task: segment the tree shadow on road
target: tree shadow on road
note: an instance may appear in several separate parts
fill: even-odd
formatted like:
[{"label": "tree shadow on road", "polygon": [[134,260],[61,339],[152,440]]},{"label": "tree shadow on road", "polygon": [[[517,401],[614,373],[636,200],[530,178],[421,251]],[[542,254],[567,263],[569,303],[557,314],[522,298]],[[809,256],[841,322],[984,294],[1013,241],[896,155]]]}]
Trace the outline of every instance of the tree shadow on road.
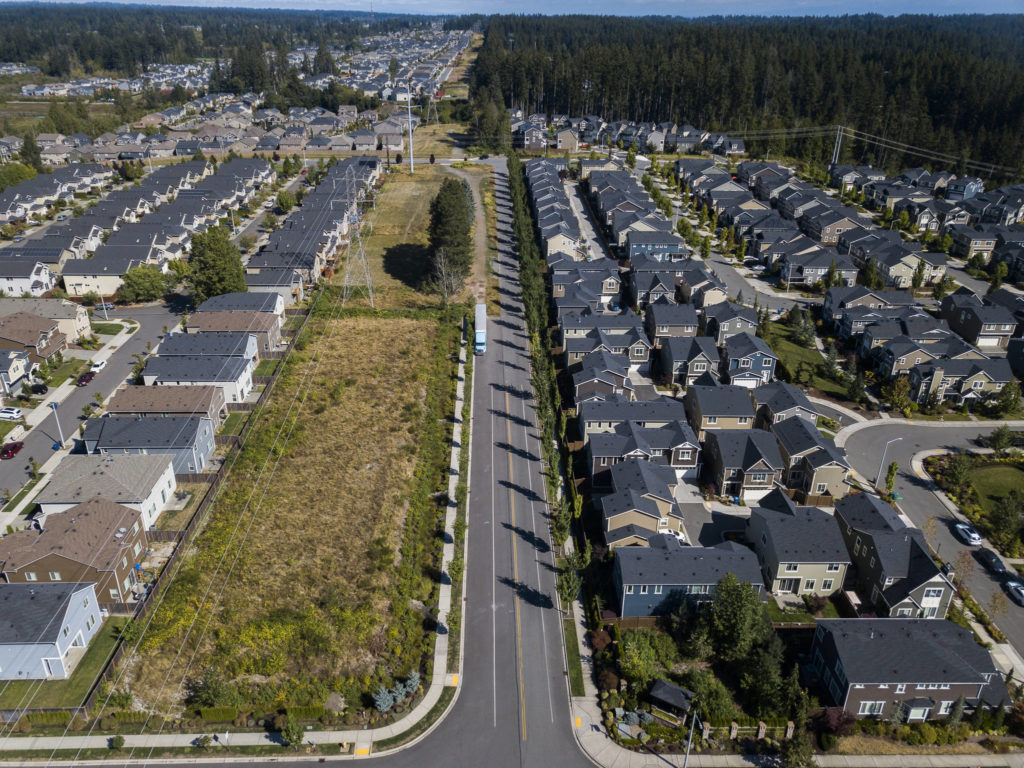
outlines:
[{"label": "tree shadow on road", "polygon": [[533,531],[530,531],[507,522],[502,522],[503,527],[519,536],[522,540],[536,549],[540,553],[547,553],[550,549],[549,545]]},{"label": "tree shadow on road", "polygon": [[521,600],[529,604],[540,608],[549,609],[554,607],[551,597],[541,592],[537,589],[526,584],[508,577],[500,577],[499,581],[503,584],[513,589]]},{"label": "tree shadow on road", "polygon": [[383,254],[383,266],[386,273],[390,276],[415,289],[421,288],[430,270],[430,261],[428,247],[420,244],[409,243],[395,245],[386,249]]},{"label": "tree shadow on road", "polygon": [[498,481],[502,486],[518,493],[522,495],[530,501],[533,502],[543,503],[544,501],[538,494],[531,489],[506,480]]},{"label": "tree shadow on road", "polygon": [[531,427],[534,425],[527,420],[500,410],[494,409],[493,408],[488,410],[492,415],[501,418],[505,418],[518,426]]},{"label": "tree shadow on road", "polygon": [[531,452],[522,448],[504,442],[495,443],[495,447],[508,451],[521,458],[531,461],[537,461],[538,457]]}]

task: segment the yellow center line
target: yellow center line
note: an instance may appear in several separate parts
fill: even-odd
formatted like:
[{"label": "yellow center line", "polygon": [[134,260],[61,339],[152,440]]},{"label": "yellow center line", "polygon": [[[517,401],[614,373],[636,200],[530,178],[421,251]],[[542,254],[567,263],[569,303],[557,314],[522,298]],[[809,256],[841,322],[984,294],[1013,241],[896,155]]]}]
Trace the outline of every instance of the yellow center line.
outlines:
[{"label": "yellow center line", "polygon": [[523,741],[527,740],[526,725],[526,713],[525,692],[523,678],[522,637],[521,628],[518,566],[517,549],[517,542],[518,536],[514,530],[516,526],[513,469],[511,446],[511,411],[509,395],[505,392],[507,442],[508,447],[510,521],[513,528],[512,542],[513,546],[513,576],[515,587],[514,599],[516,628],[516,642],[519,685],[521,718],[521,732]]}]

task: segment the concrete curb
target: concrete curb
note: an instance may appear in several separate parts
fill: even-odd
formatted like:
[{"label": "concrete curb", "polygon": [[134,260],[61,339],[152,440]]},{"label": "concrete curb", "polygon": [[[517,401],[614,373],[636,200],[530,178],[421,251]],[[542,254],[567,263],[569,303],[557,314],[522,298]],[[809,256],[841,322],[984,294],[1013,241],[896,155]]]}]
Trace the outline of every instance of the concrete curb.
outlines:
[{"label": "concrete curb", "polygon": [[1024,420],[976,422],[972,421],[933,421],[898,418],[892,418],[861,422],[845,427],[835,435],[835,442],[838,448],[844,446],[849,437],[863,429],[884,426],[898,426],[903,425],[915,427],[934,428],[968,428],[976,425],[980,432],[990,431],[998,426],[1024,427]]}]

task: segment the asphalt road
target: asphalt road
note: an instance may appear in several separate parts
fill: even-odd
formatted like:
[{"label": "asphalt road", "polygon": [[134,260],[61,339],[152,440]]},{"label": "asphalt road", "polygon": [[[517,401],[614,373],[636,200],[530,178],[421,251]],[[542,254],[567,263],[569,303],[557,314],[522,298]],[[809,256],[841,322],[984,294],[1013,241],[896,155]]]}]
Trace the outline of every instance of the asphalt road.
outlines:
[{"label": "asphalt road", "polygon": [[[83,420],[82,409],[87,403],[93,403],[95,393],[100,392],[105,397],[126,381],[135,362],[132,355],[136,353],[146,354],[146,343],[157,344],[165,326],[173,327],[181,318],[167,305],[154,304],[114,309],[108,313],[110,318],[130,318],[139,322],[139,329],[118,349],[110,356],[107,366],[97,374],[89,385],[75,389],[60,405],[57,412],[65,439],[68,443],[78,436],[78,429]],[[23,438],[25,446],[15,459],[0,462],[0,486],[16,493],[30,478],[30,461],[45,462],[53,453],[53,444],[59,440],[55,417],[52,413]],[[95,319],[102,322],[102,312]]]},{"label": "asphalt road", "polygon": [[[895,487],[897,493],[905,498],[898,505],[915,525],[925,530],[930,544],[945,561],[953,562],[959,552],[966,549],[977,550],[966,545],[954,534],[952,526],[957,521],[938,500],[922,479],[916,476],[911,467],[912,455],[931,449],[965,450],[977,447],[974,442],[979,435],[991,432],[995,425],[991,423],[972,423],[968,426],[954,427],[899,424],[887,425],[883,423],[851,434],[845,445],[848,458],[855,469],[870,482],[875,480],[886,443],[896,438],[903,438],[890,444],[884,455],[885,466],[895,460],[900,467]],[[994,594],[1002,591],[1000,583],[975,560],[974,566],[967,578],[968,588],[980,605],[988,611]],[[1006,614],[994,620],[1018,652],[1024,652],[1024,609],[1008,600]],[[929,517],[934,517],[937,522],[931,532],[926,526]]]}]

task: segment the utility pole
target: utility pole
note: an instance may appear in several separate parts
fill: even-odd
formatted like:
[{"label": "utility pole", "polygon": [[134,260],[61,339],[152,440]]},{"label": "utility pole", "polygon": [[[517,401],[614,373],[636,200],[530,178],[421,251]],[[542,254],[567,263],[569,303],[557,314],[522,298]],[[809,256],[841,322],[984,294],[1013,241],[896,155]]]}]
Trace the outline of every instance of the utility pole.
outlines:
[{"label": "utility pole", "polygon": [[407,109],[408,121],[407,128],[409,140],[410,175],[414,173],[413,135],[413,127],[411,121],[411,77],[407,82]]},{"label": "utility pole", "polygon": [[844,128],[840,124],[837,129],[831,166],[837,165],[840,154],[841,141]]},{"label": "utility pole", "polygon": [[59,438],[59,447],[63,448],[65,442],[58,416],[57,412],[58,406],[58,402],[54,402],[49,405],[53,411],[54,417],[58,432]]}]

